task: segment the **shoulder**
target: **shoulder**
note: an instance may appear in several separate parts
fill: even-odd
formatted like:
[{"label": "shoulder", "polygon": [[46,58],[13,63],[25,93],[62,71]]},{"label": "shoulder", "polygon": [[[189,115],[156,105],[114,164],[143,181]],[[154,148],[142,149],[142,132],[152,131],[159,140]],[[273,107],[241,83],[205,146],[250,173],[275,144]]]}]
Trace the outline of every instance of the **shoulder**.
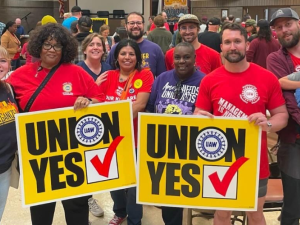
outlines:
[{"label": "shoulder", "polygon": [[248,69],[253,70],[253,76],[256,76],[254,75],[261,77],[263,79],[269,76],[271,77],[275,77],[276,78],[274,74],[268,70],[254,63],[251,63],[250,61],[250,68]]},{"label": "shoulder", "polygon": [[167,78],[169,78],[173,76],[174,69],[170,70],[169,70],[162,73],[155,79],[159,81],[156,82],[158,82]]},{"label": "shoulder", "polygon": [[145,69],[141,69],[143,70],[137,72],[137,75],[142,78],[147,78],[151,76],[154,80],[154,78],[153,74],[150,69],[146,68]]},{"label": "shoulder", "polygon": [[111,65],[105,62],[101,62],[101,65],[102,67],[105,71],[110,70],[113,68],[110,66]]},{"label": "shoulder", "polygon": [[155,43],[150,41],[146,39],[145,39],[140,43],[139,44],[139,45],[141,49],[142,53],[143,51],[143,49],[146,48],[156,50],[156,49],[160,49],[160,46]]},{"label": "shoulder", "polygon": [[168,50],[165,55],[167,57],[173,56],[174,50],[174,48],[172,48]]},{"label": "shoulder", "polygon": [[283,52],[282,48],[280,48],[280,49],[276,51],[269,54],[267,58],[267,60],[277,60],[277,59],[282,57],[284,55]]},{"label": "shoulder", "polygon": [[200,54],[198,53],[205,54],[203,53],[208,54],[211,56],[218,56],[219,58],[220,54],[218,52],[211,48],[203,44],[201,44],[201,47],[196,50],[197,53]]},{"label": "shoulder", "polygon": [[76,65],[82,67],[85,65],[84,61],[81,61],[76,64]]}]

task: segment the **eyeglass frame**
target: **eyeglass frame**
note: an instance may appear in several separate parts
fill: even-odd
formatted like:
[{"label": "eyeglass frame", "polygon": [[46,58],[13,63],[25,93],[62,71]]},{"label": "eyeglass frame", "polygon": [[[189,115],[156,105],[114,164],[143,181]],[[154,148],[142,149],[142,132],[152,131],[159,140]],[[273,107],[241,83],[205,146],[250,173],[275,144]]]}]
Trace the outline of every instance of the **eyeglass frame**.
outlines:
[{"label": "eyeglass frame", "polygon": [[[56,49],[57,45],[52,45],[49,43],[43,43],[42,46],[44,50],[51,50],[52,47],[56,52],[58,51],[62,51],[63,47],[62,45],[58,45],[61,46],[58,50]],[[49,49],[45,48],[45,45],[49,45],[51,47]]]},{"label": "eyeglass frame", "polygon": [[139,26],[143,25],[145,23],[142,21],[129,21],[128,20],[127,25],[132,27],[136,25]]}]

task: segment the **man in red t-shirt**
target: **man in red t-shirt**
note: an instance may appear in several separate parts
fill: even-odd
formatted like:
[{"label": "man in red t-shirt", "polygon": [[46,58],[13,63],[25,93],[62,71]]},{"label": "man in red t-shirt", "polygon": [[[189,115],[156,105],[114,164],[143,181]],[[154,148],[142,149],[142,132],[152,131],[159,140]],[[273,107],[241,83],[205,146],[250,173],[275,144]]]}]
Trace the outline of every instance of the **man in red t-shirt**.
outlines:
[{"label": "man in red t-shirt", "polygon": [[[233,23],[224,24],[221,34],[222,41],[221,48],[225,59],[224,66],[217,69],[203,79],[201,83],[195,110],[194,115],[202,115],[210,117],[216,116],[236,118],[247,118],[250,123],[254,123],[262,128],[261,149],[258,200],[257,211],[247,213],[249,220],[249,225],[266,225],[265,219],[263,213],[263,208],[266,193],[269,174],[266,132],[275,132],[286,126],[288,118],[287,112],[279,83],[276,77],[272,73],[257,65],[247,62],[245,56],[248,43],[246,30],[240,25]],[[229,225],[231,212],[217,210],[215,214],[214,225]],[[269,110],[271,117],[267,119],[265,110]]]},{"label": "man in red t-shirt", "polygon": [[[179,18],[178,24],[178,28],[183,42],[187,42],[192,44],[195,50],[196,56],[196,65],[203,73],[207,74],[211,72],[222,65],[221,62],[220,54],[216,51],[198,42],[198,34],[200,29],[199,26],[200,23],[198,17],[192,14],[186,14]],[[174,61],[173,57],[174,53],[174,47],[166,52],[165,57],[165,62],[168,71],[174,68]]]}]

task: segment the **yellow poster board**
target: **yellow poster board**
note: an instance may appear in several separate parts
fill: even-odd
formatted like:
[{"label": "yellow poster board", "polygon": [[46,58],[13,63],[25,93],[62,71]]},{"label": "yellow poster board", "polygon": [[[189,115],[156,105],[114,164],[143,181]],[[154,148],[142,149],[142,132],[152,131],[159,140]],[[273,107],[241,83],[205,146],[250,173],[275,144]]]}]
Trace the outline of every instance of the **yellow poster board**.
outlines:
[{"label": "yellow poster board", "polygon": [[177,7],[180,6],[187,6],[187,0],[164,0],[164,6],[170,7],[171,5],[172,7],[177,6]]},{"label": "yellow poster board", "polygon": [[72,107],[68,108],[59,109],[20,114],[16,116],[17,131],[20,160],[20,164],[23,205],[29,206],[87,195],[104,191],[122,189],[126,187],[131,187],[136,185],[135,165],[135,154],[133,133],[131,103],[128,101],[116,102],[91,105],[87,108],[75,111]]},{"label": "yellow poster board", "polygon": [[209,209],[240,210],[249,211],[257,209],[257,200],[259,172],[261,133],[260,128],[244,120],[217,118],[212,119],[194,116],[187,116],[139,113],[138,176],[137,200],[141,204]]}]

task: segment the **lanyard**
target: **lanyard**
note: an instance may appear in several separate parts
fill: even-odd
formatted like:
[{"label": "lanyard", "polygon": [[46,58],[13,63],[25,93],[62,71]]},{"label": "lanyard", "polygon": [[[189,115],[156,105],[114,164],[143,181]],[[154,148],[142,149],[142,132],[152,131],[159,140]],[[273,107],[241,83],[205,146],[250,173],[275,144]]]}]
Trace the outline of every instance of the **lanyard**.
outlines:
[{"label": "lanyard", "polygon": [[121,94],[120,100],[125,100],[127,97],[128,91],[132,82],[132,80],[136,72],[136,70],[134,70],[131,74],[130,72],[129,78],[128,78],[124,88]]}]

